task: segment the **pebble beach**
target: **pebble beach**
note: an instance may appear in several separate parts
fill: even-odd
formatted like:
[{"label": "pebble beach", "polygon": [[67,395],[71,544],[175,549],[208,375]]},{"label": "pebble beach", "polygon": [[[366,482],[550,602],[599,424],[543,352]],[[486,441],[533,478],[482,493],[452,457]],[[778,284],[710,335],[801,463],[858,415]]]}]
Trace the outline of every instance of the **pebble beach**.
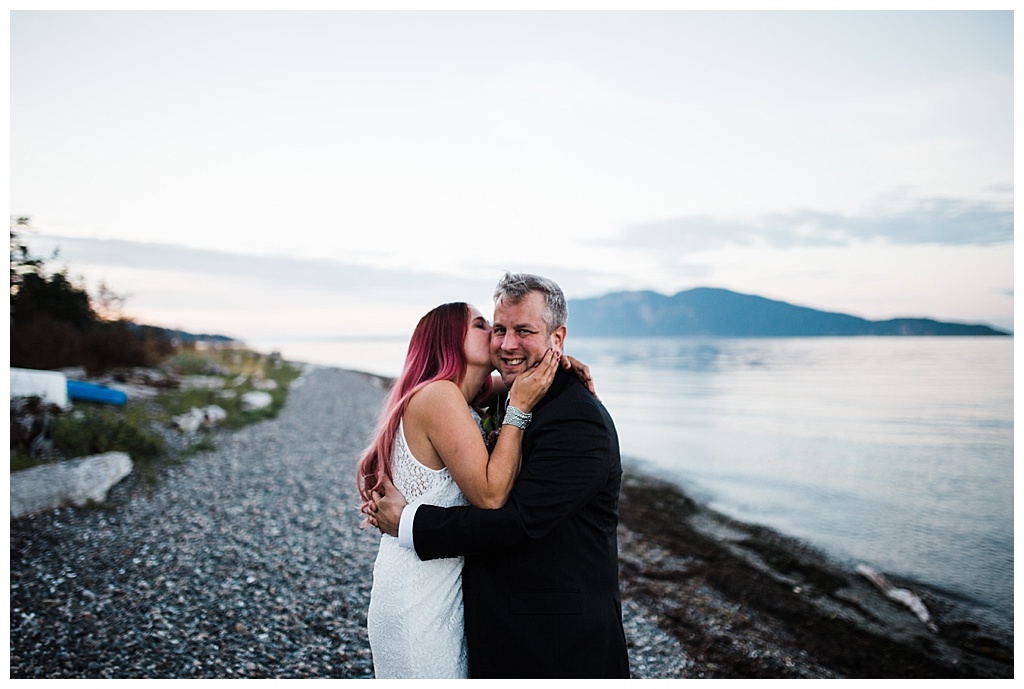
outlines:
[{"label": "pebble beach", "polygon": [[[365,625],[378,534],[361,528],[354,483],[354,464],[372,431],[387,385],[376,376],[326,367],[306,367],[277,418],[218,435],[215,448],[164,468],[155,487],[147,489],[130,477],[113,488],[104,506],[64,508],[10,521],[10,678],[45,678],[372,678],[373,666]],[[864,677],[971,678],[1014,677],[1012,640],[994,639],[929,599],[939,631],[928,629],[908,610],[885,598],[872,584],[802,544],[756,526],[736,523],[706,510],[672,486],[626,467],[620,506],[620,566],[624,622],[634,678],[843,678]]]}]

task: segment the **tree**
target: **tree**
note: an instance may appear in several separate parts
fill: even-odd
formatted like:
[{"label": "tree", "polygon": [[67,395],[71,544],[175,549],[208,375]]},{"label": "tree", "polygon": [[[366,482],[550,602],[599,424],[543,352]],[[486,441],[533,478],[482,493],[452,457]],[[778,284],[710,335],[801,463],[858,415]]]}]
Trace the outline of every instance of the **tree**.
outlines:
[{"label": "tree", "polygon": [[[10,315],[12,325],[26,325],[42,317],[48,317],[55,321],[67,324],[78,329],[83,329],[99,320],[86,290],[74,284],[68,277],[66,269],[48,276],[44,260],[33,256],[12,226],[10,233],[11,257],[10,271],[11,279]],[[20,217],[15,221],[18,226],[28,226],[28,218]]]},{"label": "tree", "polygon": [[[21,284],[23,276],[28,273],[38,273],[43,267],[43,260],[32,257],[27,246],[22,241],[12,225],[10,232],[10,283],[11,297],[15,295]],[[17,226],[29,226],[29,217],[19,217],[14,221]]]},{"label": "tree", "polygon": [[123,366],[150,366],[166,358],[174,350],[170,338],[158,329],[141,326],[121,316],[124,300],[102,283],[98,297],[91,297],[86,290],[68,278],[67,269],[51,273],[43,260],[32,255],[16,229],[30,225],[28,217],[20,217],[12,221],[10,236],[10,320],[10,366],[43,369],[83,366],[92,373]]}]

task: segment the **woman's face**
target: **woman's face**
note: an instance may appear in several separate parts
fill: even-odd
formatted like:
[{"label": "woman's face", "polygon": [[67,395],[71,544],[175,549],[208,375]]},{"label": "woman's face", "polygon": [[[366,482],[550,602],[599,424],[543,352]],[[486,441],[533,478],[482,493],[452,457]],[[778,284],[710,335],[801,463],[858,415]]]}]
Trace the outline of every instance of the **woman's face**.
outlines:
[{"label": "woman's face", "polygon": [[468,366],[484,366],[492,370],[490,351],[491,325],[483,315],[476,307],[470,306],[468,317],[469,321],[464,346]]}]

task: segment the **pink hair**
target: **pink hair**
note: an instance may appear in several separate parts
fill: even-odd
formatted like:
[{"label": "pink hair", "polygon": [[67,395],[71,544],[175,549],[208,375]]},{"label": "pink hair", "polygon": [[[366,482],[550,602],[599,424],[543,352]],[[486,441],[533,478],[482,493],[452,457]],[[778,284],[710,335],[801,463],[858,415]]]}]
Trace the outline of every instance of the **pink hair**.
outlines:
[{"label": "pink hair", "polygon": [[[391,454],[400,421],[411,397],[426,385],[437,380],[448,380],[460,385],[468,369],[464,342],[468,330],[469,306],[461,301],[436,307],[421,318],[411,337],[403,370],[391,389],[382,412],[373,440],[357,463],[357,488],[364,507],[369,500],[371,491],[379,489],[385,476],[391,481]],[[477,399],[490,393],[492,380],[488,377]]]}]

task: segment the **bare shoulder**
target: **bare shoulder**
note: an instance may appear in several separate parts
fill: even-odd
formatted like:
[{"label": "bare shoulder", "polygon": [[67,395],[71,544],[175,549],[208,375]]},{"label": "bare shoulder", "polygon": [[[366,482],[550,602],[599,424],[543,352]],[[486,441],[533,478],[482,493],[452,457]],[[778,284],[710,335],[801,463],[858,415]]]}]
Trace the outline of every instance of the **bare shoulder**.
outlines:
[{"label": "bare shoulder", "polygon": [[452,381],[439,380],[431,382],[413,395],[409,402],[408,410],[415,415],[428,414],[436,410],[447,408],[453,405],[466,405],[465,400],[458,386]]}]

